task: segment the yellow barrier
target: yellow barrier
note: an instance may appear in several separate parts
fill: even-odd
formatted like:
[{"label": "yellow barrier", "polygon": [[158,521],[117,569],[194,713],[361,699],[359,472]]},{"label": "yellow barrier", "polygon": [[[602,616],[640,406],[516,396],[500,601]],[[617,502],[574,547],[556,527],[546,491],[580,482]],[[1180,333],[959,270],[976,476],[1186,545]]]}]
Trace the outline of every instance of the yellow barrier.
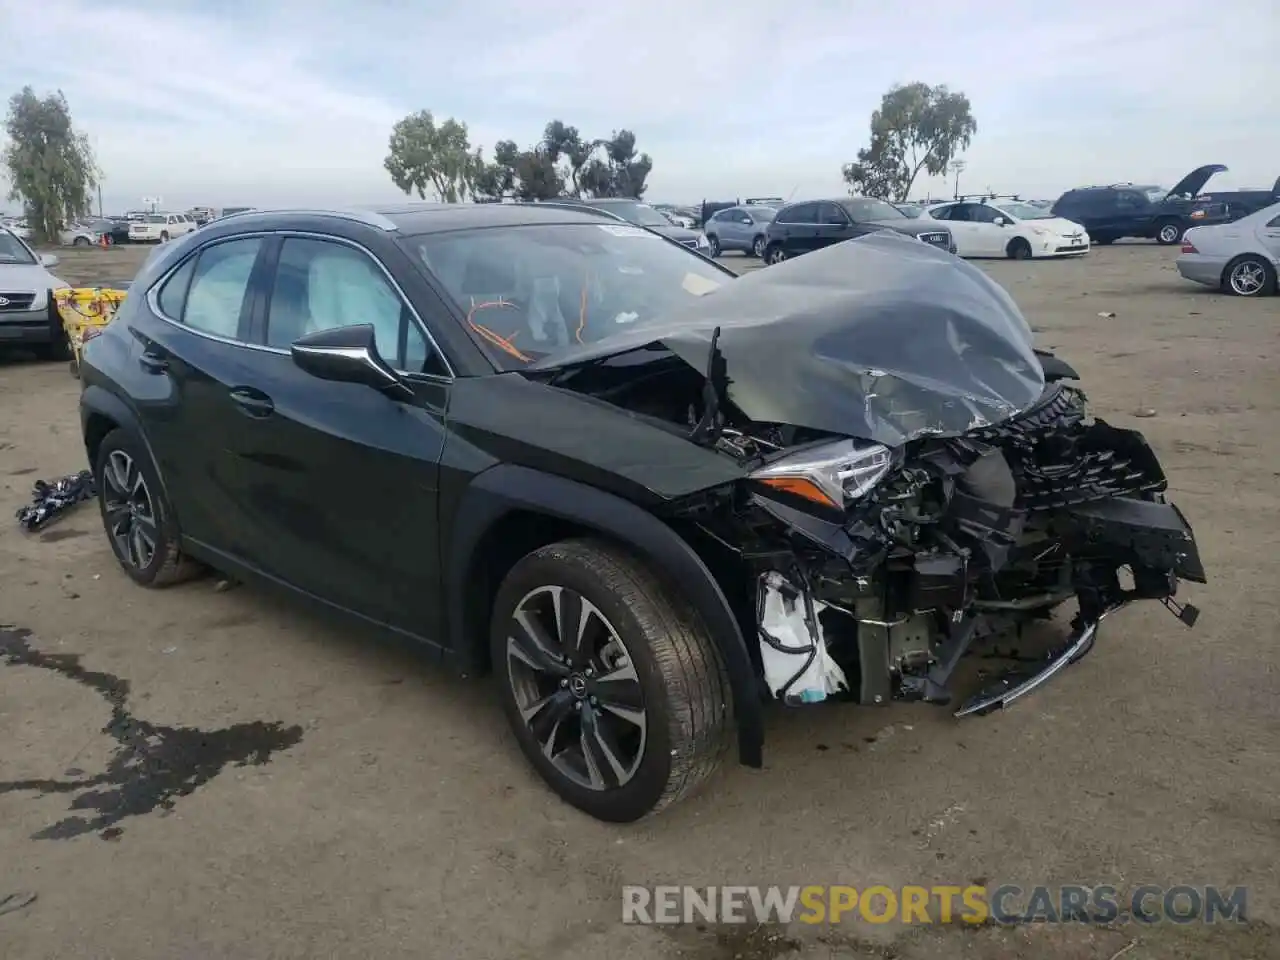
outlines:
[{"label": "yellow barrier", "polygon": [[99,328],[109,323],[128,291],[111,288],[65,288],[53,291],[55,301],[72,354],[70,365],[73,375],[79,375],[79,362],[86,332],[92,328]]}]

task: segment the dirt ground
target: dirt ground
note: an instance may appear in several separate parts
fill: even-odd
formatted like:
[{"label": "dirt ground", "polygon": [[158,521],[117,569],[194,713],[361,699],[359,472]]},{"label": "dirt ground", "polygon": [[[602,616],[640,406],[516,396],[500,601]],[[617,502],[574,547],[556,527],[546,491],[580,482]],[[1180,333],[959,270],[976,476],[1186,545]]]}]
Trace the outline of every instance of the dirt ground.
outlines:
[{"label": "dirt ground", "polygon": [[[1048,958],[1054,960],[1280,957],[1280,712],[1276,708],[1280,562],[1280,300],[1240,301],[1191,287],[1173,272],[1174,250],[1136,243],[1097,249],[1080,262],[994,262],[985,267],[1012,292],[1045,344],[1078,366],[1099,415],[1146,432],[1165,464],[1175,497],[1194,525],[1212,583],[1185,591],[1204,613],[1190,632],[1154,603],[1108,619],[1094,653],[1028,700],[998,716],[960,721],[931,707],[778,709],[769,719],[764,771],[731,766],[699,796],[637,827],[606,827],[566,807],[536,780],[507,733],[487,682],[460,682],[420,659],[249,587],[222,592],[211,577],[158,593],[133,587],[111,558],[94,505],[84,505],[41,535],[0,525],[0,693],[0,957],[165,960],[176,958],[675,958],[741,960],[788,958]],[[622,884],[972,884],[1213,884],[1249,887],[1249,923],[1224,925],[951,927],[652,928],[620,924]],[[13,356],[0,360],[0,496],[12,511],[27,502],[32,482],[83,468],[74,380],[65,367]],[[62,252],[59,273],[73,283],[119,279],[137,268],[139,250]],[[24,892],[38,899],[5,913],[4,896]]]}]

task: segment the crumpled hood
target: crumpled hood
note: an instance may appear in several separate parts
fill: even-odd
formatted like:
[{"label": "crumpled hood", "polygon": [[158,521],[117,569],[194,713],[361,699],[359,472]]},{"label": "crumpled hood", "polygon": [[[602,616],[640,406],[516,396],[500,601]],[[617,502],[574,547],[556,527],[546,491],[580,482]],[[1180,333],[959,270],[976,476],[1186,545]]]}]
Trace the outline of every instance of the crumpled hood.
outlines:
[{"label": "crumpled hood", "polygon": [[921,436],[952,436],[1011,417],[1037,401],[1045,386],[1030,327],[1007,292],[977,268],[941,250],[894,232],[882,231],[813,252],[730,281],[659,322],[642,325],[542,360],[527,370],[553,370],[658,344],[705,373],[714,330],[721,329],[717,345],[724,362],[728,398],[749,418],[873,440],[894,447]]},{"label": "crumpled hood", "polygon": [[42,265],[18,264],[0,262],[0,292],[37,292],[65,287],[65,283],[52,274]]}]

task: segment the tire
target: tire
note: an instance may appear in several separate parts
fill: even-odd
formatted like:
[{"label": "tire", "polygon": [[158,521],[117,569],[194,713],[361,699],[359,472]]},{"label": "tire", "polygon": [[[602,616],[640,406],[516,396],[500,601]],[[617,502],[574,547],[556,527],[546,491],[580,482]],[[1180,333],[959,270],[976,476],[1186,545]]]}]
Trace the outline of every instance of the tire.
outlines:
[{"label": "tire", "polygon": [[713,234],[708,234],[707,239],[709,246],[709,256],[712,258],[718,258],[722,253],[720,242],[717,235]]},{"label": "tire", "polygon": [[[491,651],[505,713],[523,753],[549,786],[566,802],[602,821],[624,823],[654,814],[693,792],[716,771],[731,744],[729,684],[718,649],[697,615],[646,567],[614,546],[582,538],[541,547],[518,562],[498,589],[490,633]],[[587,614],[587,655],[567,661],[546,646],[533,645],[515,617],[522,610],[525,622],[541,621],[546,638],[555,634],[555,610],[572,615],[575,595]],[[624,674],[612,689],[628,691],[628,703],[642,705],[629,720],[600,704],[608,699],[603,676]],[[586,731],[601,730],[594,744],[607,744],[610,750],[586,749]]]},{"label": "tire", "polygon": [[788,255],[784,249],[779,245],[766,246],[764,261],[765,265],[773,265],[783,262],[788,259]]},{"label": "tire", "polygon": [[73,239],[73,246],[78,247],[86,247],[90,245],[90,241],[84,237],[78,236]]},{"label": "tire", "polygon": [[1186,229],[1180,221],[1172,219],[1167,219],[1157,223],[1155,238],[1159,245],[1172,245],[1180,242]]},{"label": "tire", "polygon": [[1024,238],[1016,237],[1011,240],[1007,246],[1006,251],[1008,257],[1015,260],[1020,260],[1031,259],[1033,256],[1033,251],[1029,243]]},{"label": "tire", "polygon": [[1277,274],[1275,268],[1263,257],[1251,253],[1232,260],[1223,271],[1221,283],[1223,291],[1234,296],[1249,297],[1257,297],[1269,295],[1277,291]]},{"label": "tire", "polygon": [[[147,449],[131,432],[117,428],[102,439],[94,468],[100,511],[110,547],[124,571],[137,583],[149,587],[163,587],[189,579],[201,572],[201,566],[181,553],[179,528]],[[142,552],[149,530],[152,543],[149,555]],[[133,530],[141,530],[140,539],[134,541]]]},{"label": "tire", "polygon": [[[33,350],[39,360],[46,362],[66,362],[74,359],[74,353],[69,342],[65,330],[61,327],[60,318],[51,315],[50,322],[52,333],[52,339],[47,343],[34,345]],[[56,310],[51,304],[51,311]]]},{"label": "tire", "polygon": [[753,256],[763,260],[766,247],[766,238],[762,235],[754,238],[751,251]]}]

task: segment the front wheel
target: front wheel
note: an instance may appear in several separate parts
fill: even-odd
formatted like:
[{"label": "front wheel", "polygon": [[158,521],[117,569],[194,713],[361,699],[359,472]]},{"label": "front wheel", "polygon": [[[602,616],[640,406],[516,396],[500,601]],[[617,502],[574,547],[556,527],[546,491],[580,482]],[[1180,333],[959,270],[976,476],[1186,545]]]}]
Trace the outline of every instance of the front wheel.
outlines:
[{"label": "front wheel", "polygon": [[167,231],[162,231],[160,235],[160,242],[163,243],[168,242],[170,236]]},{"label": "front wheel", "polygon": [[758,236],[753,240],[752,247],[752,256],[763,260],[766,246],[766,238],[763,236]]},{"label": "front wheel", "polygon": [[1256,255],[1245,255],[1231,262],[1224,272],[1222,285],[1225,291],[1237,296],[1248,297],[1265,296],[1277,290],[1277,275],[1274,267],[1265,259]]},{"label": "front wheel", "polygon": [[765,252],[764,261],[766,265],[772,265],[780,263],[788,259],[788,255],[784,249],[779,245],[773,245],[766,248]]},{"label": "front wheel", "polygon": [[721,254],[721,245],[717,235],[710,233],[707,237],[709,248],[709,256],[712,258],[718,258]]},{"label": "front wheel", "polygon": [[1012,259],[1019,260],[1023,260],[1032,258],[1033,252],[1029,243],[1024,239],[1019,237],[1011,240],[1007,247],[1007,255]]},{"label": "front wheel", "polygon": [[78,247],[86,247],[90,245],[90,241],[86,237],[78,236],[73,239],[73,246]]},{"label": "front wheel", "polygon": [[729,742],[730,697],[727,677],[717,647],[695,613],[640,562],[612,546],[592,540],[569,540],[542,547],[518,562],[501,585],[494,605],[490,643],[505,713],[523,753],[549,786],[568,803],[607,822],[632,822],[677,802],[709,778],[722,760]]}]

